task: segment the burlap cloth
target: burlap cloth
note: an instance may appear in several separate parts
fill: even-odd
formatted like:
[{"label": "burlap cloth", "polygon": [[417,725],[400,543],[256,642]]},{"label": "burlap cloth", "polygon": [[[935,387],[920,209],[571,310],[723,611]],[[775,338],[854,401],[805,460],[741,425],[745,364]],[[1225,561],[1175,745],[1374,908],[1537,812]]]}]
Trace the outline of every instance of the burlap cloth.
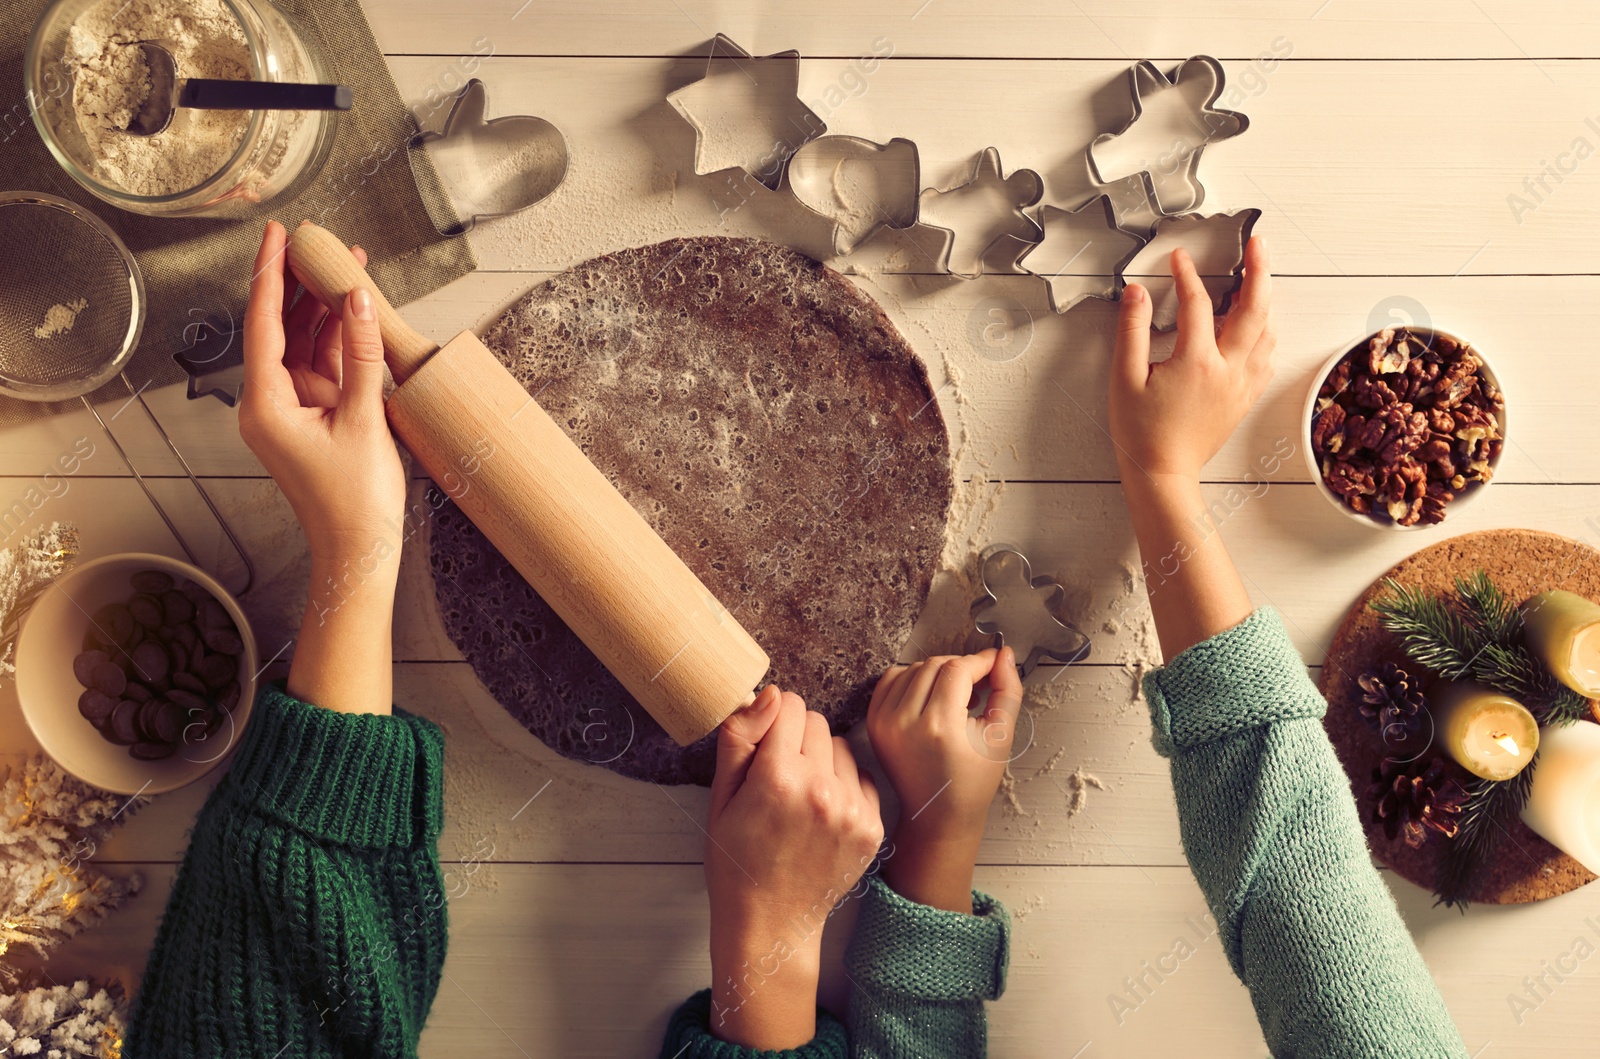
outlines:
[{"label": "burlap cloth", "polygon": [[[46,5],[42,0],[0,0],[0,99],[11,100],[0,123],[0,187],[45,192],[83,204],[114,228],[138,259],[147,287],[147,316],[141,343],[127,373],[134,386],[161,385],[185,378],[172,356],[194,339],[199,319],[240,322],[247,299],[251,266],[265,222],[274,217],[292,228],[302,219],[315,219],[349,243],[358,242],[369,252],[369,272],[396,305],[416,299],[475,269],[477,261],[465,239],[441,237],[428,215],[451,216],[443,191],[426,157],[418,157],[415,177],[406,148],[412,122],[357,0],[277,0],[336,81],[353,87],[354,109],[340,115],[332,149],[321,173],[294,198],[280,197],[260,205],[254,215],[240,219],[144,217],[101,203],[67,176],[46,149],[29,116],[24,95],[23,56],[32,28]],[[61,407],[0,397],[0,426],[58,412]],[[114,380],[101,393],[106,398],[127,392]],[[0,254],[27,254],[27,247],[3,247]]]}]

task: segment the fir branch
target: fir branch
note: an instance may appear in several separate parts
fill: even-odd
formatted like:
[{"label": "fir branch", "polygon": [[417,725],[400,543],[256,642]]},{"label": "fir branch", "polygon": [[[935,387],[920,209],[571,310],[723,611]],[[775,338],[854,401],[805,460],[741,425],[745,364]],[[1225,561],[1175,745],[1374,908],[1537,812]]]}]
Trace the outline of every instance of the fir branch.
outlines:
[{"label": "fir branch", "polygon": [[1460,605],[1458,609],[1465,620],[1476,629],[1481,640],[1486,643],[1510,643],[1521,633],[1522,621],[1520,612],[1481,568],[1456,579],[1456,597]]},{"label": "fir branch", "polygon": [[1411,659],[1450,679],[1459,679],[1472,673],[1474,660],[1484,644],[1477,626],[1465,620],[1457,609],[1448,602],[1417,587],[1402,585],[1390,577],[1383,580],[1386,592],[1372,601],[1371,607],[1379,615],[1382,626],[1399,639],[1404,650]]},{"label": "fir branch", "polygon": [[1556,679],[1522,644],[1490,643],[1483,648],[1473,666],[1474,680],[1507,694],[1528,708],[1540,724],[1568,724],[1587,716],[1589,712],[1588,700]]},{"label": "fir branch", "polygon": [[1475,777],[1466,784],[1467,796],[1458,819],[1459,831],[1446,852],[1437,883],[1436,903],[1464,911],[1470,902],[1464,896],[1473,886],[1526,803],[1538,758],[1537,754],[1522,771],[1509,780],[1495,781]]}]

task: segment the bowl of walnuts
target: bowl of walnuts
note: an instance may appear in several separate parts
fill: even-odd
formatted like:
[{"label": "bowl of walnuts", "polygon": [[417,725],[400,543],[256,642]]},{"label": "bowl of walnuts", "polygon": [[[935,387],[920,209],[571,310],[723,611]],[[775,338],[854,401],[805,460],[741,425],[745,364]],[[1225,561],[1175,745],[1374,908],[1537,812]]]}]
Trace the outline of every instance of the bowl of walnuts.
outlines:
[{"label": "bowl of walnuts", "polygon": [[157,794],[183,786],[210,772],[237,744],[251,713],[259,664],[255,640],[238,602],[213,578],[189,564],[154,554],[122,553],[80,564],[53,582],[29,610],[18,635],[15,666],[18,697],[25,720],[45,751],[69,772],[95,787],[122,794]]},{"label": "bowl of walnuts", "polygon": [[1479,351],[1455,335],[1431,328],[1395,327],[1376,332],[1333,355],[1318,372],[1303,410],[1307,461],[1319,491],[1347,516],[1368,526],[1412,530],[1438,523],[1480,493],[1493,478],[1507,437],[1505,401],[1497,376]]}]

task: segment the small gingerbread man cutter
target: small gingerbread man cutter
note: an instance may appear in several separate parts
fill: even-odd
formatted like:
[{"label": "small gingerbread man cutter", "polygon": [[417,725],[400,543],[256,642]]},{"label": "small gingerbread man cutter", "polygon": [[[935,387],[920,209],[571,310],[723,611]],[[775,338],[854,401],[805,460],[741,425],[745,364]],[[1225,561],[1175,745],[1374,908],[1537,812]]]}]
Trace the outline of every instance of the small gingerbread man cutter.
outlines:
[{"label": "small gingerbread man cutter", "polygon": [[1019,673],[1026,681],[1040,662],[1048,659],[1064,666],[1080,662],[1091,652],[1091,639],[1079,629],[1056,616],[1066,594],[1062,583],[1048,576],[1034,576],[1027,558],[1011,545],[997,544],[985,548],[980,557],[979,570],[983,593],[971,607],[977,634],[995,637],[993,647],[1011,646],[1016,654]]}]

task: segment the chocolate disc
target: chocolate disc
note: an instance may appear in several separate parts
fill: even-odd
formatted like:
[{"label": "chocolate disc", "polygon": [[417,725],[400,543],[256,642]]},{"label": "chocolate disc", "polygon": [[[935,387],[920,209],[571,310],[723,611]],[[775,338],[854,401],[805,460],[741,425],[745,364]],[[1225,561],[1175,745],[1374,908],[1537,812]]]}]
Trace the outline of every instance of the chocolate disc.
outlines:
[{"label": "chocolate disc", "polygon": [[[840,732],[863,715],[873,682],[898,655],[923,605],[941,551],[952,487],[948,438],[924,366],[877,305],[837,273],[787,248],[759,240],[696,237],[623,251],[586,262],[532,290],[491,327],[485,343],[771,656],[769,680],[800,695]],[[474,468],[465,465],[435,489],[430,551],[438,602],[449,634],[499,703],[558,753],[658,783],[709,783],[714,769],[714,736],[680,749],[444,495],[470,487]]]}]

